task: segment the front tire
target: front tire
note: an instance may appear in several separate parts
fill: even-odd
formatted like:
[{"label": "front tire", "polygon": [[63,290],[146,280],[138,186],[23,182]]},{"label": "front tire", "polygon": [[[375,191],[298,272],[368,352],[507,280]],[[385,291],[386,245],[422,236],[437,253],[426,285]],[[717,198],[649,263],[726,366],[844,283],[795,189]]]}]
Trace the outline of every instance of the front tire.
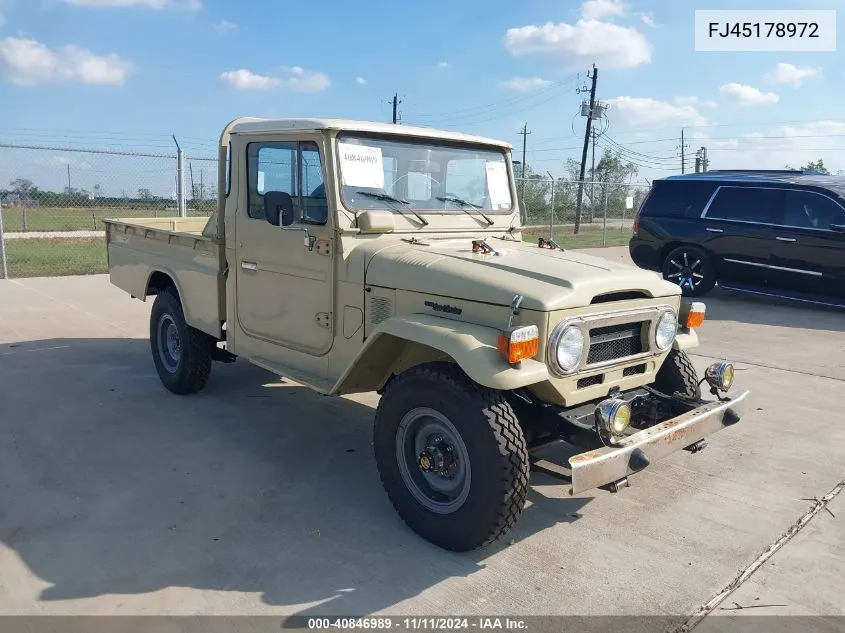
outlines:
[{"label": "front tire", "polygon": [[450,551],[469,551],[496,541],[513,527],[524,507],[529,481],[529,459],[524,437],[514,412],[502,394],[475,384],[456,366],[449,363],[433,363],[413,368],[395,378],[387,386],[376,411],[374,431],[374,450],[376,463],[383,485],[394,508],[408,526],[426,540]]},{"label": "front tire", "polygon": [[685,352],[678,350],[671,350],[657,374],[655,379],[654,388],[663,393],[670,396],[677,394],[686,399],[699,400],[701,396],[698,376],[691,361]]},{"label": "front tire", "polygon": [[168,390],[180,396],[200,391],[206,384],[210,375],[213,351],[217,342],[209,335],[188,325],[185,320],[181,304],[174,291],[169,289],[159,293],[154,301],[150,318],[150,345],[155,366],[161,381]]},{"label": "front tire", "polygon": [[702,296],[712,290],[716,283],[716,277],[715,270],[710,257],[703,249],[688,244],[674,249],[667,255],[662,265],[663,278],[680,286],[683,296],[694,297]]}]

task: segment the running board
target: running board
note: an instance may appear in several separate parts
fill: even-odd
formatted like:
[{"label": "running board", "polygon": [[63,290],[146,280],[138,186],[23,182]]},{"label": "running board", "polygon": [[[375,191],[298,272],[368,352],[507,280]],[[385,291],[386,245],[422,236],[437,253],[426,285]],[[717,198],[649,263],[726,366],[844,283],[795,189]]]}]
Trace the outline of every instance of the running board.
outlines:
[{"label": "running board", "polygon": [[805,303],[816,305],[845,309],[845,299],[839,299],[835,297],[827,297],[798,293],[792,293],[784,291],[776,292],[769,289],[754,286],[739,284],[729,284],[719,283],[718,285],[721,289],[738,292]]}]

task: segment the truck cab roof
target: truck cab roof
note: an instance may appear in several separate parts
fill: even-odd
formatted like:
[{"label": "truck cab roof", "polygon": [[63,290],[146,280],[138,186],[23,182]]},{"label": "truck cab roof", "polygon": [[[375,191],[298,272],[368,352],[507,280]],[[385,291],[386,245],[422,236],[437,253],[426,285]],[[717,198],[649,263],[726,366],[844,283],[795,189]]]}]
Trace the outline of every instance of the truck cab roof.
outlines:
[{"label": "truck cab roof", "polygon": [[413,136],[422,138],[447,140],[488,145],[512,150],[512,145],[496,139],[427,127],[399,125],[390,123],[362,120],[327,118],[288,118],[286,119],[254,119],[234,123],[229,131],[234,134],[268,133],[291,130],[302,131],[314,131],[329,130],[383,134]]}]

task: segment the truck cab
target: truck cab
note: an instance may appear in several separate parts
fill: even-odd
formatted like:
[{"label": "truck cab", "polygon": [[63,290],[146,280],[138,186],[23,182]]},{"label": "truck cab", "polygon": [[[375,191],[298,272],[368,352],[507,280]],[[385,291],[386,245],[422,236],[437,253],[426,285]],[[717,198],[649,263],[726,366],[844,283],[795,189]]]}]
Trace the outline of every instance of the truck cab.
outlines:
[{"label": "truck cab", "polygon": [[[434,129],[335,119],[237,120],[229,124],[219,138],[219,207],[209,219],[107,220],[107,243],[111,281],[142,301],[155,296],[150,319],[151,356],[163,383],[173,394],[192,394],[205,387],[213,361],[241,358],[328,395],[375,391],[382,395],[375,417],[374,451],[382,482],[399,515],[421,536],[447,549],[470,550],[498,539],[512,527],[524,506],[530,468],[542,470],[566,482],[572,495],[600,486],[616,490],[651,462],[679,449],[700,450],[705,437],[740,420],[747,392],[730,392],[734,371],[728,363],[716,363],[700,381],[684,350],[697,344],[696,329],[704,318],[705,304],[682,302],[678,286],[649,271],[561,248],[551,240],[524,242],[509,143]],[[587,450],[560,466],[537,457],[538,448],[561,441]],[[716,400],[702,400],[700,386],[706,380]]]}]

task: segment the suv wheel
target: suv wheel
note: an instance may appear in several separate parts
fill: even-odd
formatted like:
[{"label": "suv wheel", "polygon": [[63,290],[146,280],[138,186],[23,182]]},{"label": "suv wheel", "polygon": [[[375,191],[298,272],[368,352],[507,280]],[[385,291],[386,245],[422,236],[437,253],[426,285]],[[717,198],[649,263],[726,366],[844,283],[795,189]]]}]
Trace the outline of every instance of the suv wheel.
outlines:
[{"label": "suv wheel", "polygon": [[529,459],[523,434],[514,412],[502,394],[475,384],[456,366],[449,363],[433,363],[415,367],[401,374],[389,383],[378,406],[375,418],[374,443],[375,460],[383,485],[395,509],[408,526],[425,539],[443,548],[454,551],[468,551],[495,541],[510,530],[523,510],[529,485]]},{"label": "suv wheel", "polygon": [[715,272],[710,257],[701,248],[685,245],[672,250],[665,259],[662,266],[663,278],[680,286],[683,296],[697,297],[703,295],[712,290],[716,283]]}]

